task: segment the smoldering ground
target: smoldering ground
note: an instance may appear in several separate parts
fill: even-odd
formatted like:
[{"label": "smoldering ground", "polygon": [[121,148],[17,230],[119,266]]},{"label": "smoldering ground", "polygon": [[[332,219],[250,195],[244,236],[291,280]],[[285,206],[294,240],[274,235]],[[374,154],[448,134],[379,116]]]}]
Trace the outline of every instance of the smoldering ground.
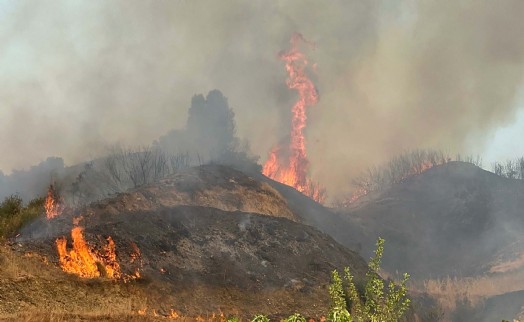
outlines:
[{"label": "smoldering ground", "polygon": [[103,154],[107,146],[116,143],[131,145],[148,144],[172,129],[184,127],[191,96],[217,88],[224,93],[235,112],[239,136],[248,139],[254,152],[264,159],[270,149],[287,131],[290,107],[297,96],[285,86],[286,72],[276,56],[279,51],[287,48],[290,35],[297,30],[317,45],[307,53],[311,61],[317,64],[314,80],[321,96],[320,102],[308,111],[307,144],[313,178],[321,182],[332,195],[348,187],[350,178],[369,166],[383,161],[403,150],[419,147],[439,148],[464,153],[481,153],[486,139],[497,127],[511,122],[516,112],[515,95],[522,81],[524,47],[520,35],[524,22],[520,17],[524,3],[510,0],[501,2],[455,1],[438,2],[392,1],[336,1],[328,3],[311,1],[204,1],[200,2],[178,1],[3,2],[0,33],[0,127],[1,170],[26,168],[52,155],[63,156],[68,165]]}]

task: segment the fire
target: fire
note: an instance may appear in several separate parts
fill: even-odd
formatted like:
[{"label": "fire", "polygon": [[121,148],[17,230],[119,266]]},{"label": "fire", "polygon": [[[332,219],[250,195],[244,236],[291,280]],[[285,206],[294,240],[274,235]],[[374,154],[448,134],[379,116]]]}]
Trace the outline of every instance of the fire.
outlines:
[{"label": "fire", "polygon": [[306,152],[304,130],[307,118],[306,107],[314,105],[319,101],[318,93],[313,83],[306,74],[306,67],[309,65],[306,57],[300,50],[298,45],[302,42],[311,45],[300,33],[294,33],[291,39],[291,49],[287,52],[280,53],[279,58],[285,62],[285,67],[288,74],[288,78],[286,82],[288,87],[297,91],[299,95],[299,99],[295,103],[292,108],[292,116],[290,138],[289,146],[276,145],[272,150],[263,168],[263,174],[277,181],[293,187],[304,194],[319,202],[323,202],[325,198],[324,190],[322,189],[309,178],[307,174],[309,166]]},{"label": "fire", "polygon": [[170,312],[169,318],[174,319],[178,319],[180,317],[177,311],[173,309],[171,309]]},{"label": "fire", "polygon": [[67,239],[64,237],[56,239],[57,250],[59,255],[59,260],[61,268],[66,272],[78,275],[78,276],[86,278],[92,278],[101,276],[100,271],[97,265],[101,260],[90,248],[83,236],[83,228],[79,227],[74,227],[71,232],[71,236],[73,241],[73,249],[69,251],[67,249]]},{"label": "fire", "polygon": [[59,255],[59,262],[61,267],[65,272],[77,275],[84,278],[93,278],[103,276],[108,278],[117,279],[126,277],[121,272],[120,266],[116,257],[116,245],[111,237],[106,238],[107,243],[103,248],[103,252],[99,252],[88,244],[83,235],[83,227],[74,227],[71,232],[73,244],[73,250],[67,251],[67,239],[64,237],[58,238],[56,241],[57,250]]},{"label": "fire", "polygon": [[138,262],[140,262],[141,264],[142,259],[140,250],[137,245],[133,242],[130,243],[130,244],[133,250],[133,251],[130,256],[131,258],[131,263]]},{"label": "fire", "polygon": [[362,197],[368,194],[369,192],[368,190],[363,188],[360,188],[356,190],[347,201],[346,207],[347,205],[347,204],[351,204],[355,202],[361,198]]},{"label": "fire", "polygon": [[60,198],[57,191],[55,190],[53,185],[51,184],[49,187],[47,195],[45,202],[45,206],[46,214],[47,219],[51,219],[61,214],[62,208],[60,201]]}]

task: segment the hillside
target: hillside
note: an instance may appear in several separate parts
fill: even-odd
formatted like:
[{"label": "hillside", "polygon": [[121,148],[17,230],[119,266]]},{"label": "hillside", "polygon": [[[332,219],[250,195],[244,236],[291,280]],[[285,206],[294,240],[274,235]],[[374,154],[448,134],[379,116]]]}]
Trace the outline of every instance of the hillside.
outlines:
[{"label": "hillside", "polygon": [[501,264],[501,260],[508,260],[503,254],[517,241],[524,224],[524,217],[522,211],[524,207],[524,182],[502,178],[468,163],[451,162],[426,171],[386,190],[370,194],[350,207],[337,210],[339,214],[344,215],[348,225],[363,243],[362,255],[369,254],[372,249],[372,241],[379,235],[384,237],[389,243],[384,259],[385,268],[391,270],[408,271],[418,278],[457,276],[473,276],[491,271]]},{"label": "hillside", "polygon": [[[329,305],[328,285],[331,271],[349,266],[359,282],[364,278],[366,263],[361,257],[314,228],[300,223],[300,219],[287,206],[286,200],[275,190],[268,185],[227,167],[211,165],[190,169],[156,183],[133,190],[79,209],[69,209],[57,218],[47,221],[43,217],[25,228],[4,252],[3,259],[20,263],[18,267],[2,268],[0,314],[16,316],[21,312],[53,312],[84,315],[100,306],[100,298],[108,298],[115,302],[113,313],[127,314],[145,309],[167,316],[172,309],[187,317],[222,312],[246,317],[262,312],[279,318],[297,311],[315,318],[326,313]],[[95,271],[102,276],[92,279],[78,277],[60,271],[56,239],[67,238],[66,250],[72,250],[71,231],[76,226],[83,227],[83,237],[93,250],[102,253],[106,250],[103,260],[117,260],[122,277],[111,279],[109,274],[116,266],[97,264]],[[109,236],[114,244],[116,258],[112,258],[107,251],[111,246]]]},{"label": "hillside", "polygon": [[446,321],[491,321],[503,319],[512,320],[522,311],[524,300],[523,292],[524,258],[524,240],[521,233],[524,227],[524,181],[501,177],[468,163],[450,162],[432,168],[418,175],[410,177],[392,187],[365,195],[347,208],[333,209],[341,218],[336,229],[324,230],[345,246],[357,250],[365,258],[371,256],[377,235],[386,239],[383,267],[388,273],[408,272],[412,275],[412,294],[427,294],[438,302],[444,315],[442,319]]}]

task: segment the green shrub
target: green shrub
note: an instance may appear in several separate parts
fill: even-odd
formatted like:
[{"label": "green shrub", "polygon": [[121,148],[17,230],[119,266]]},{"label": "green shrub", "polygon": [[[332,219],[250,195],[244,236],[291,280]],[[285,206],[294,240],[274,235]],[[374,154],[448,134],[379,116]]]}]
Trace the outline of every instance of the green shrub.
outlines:
[{"label": "green shrub", "polygon": [[44,202],[44,198],[39,198],[31,200],[25,208],[22,203],[22,200],[19,196],[13,195],[12,196],[6,197],[2,203],[0,203],[0,239],[4,239],[9,237],[16,233],[22,226],[42,214]]},{"label": "green shrub", "polygon": [[6,197],[2,203],[0,205],[0,218],[5,219],[3,218],[8,218],[13,216],[20,212],[22,209],[22,200],[19,196],[15,195],[11,195],[11,196]]},{"label": "green shrub", "polygon": [[[350,322],[354,321],[363,322],[396,322],[401,318],[409,307],[410,301],[407,297],[407,292],[406,283],[409,277],[409,274],[404,274],[402,281],[398,285],[390,280],[386,291],[384,281],[379,275],[381,261],[383,253],[384,239],[379,238],[377,242],[377,248],[375,252],[375,256],[371,259],[368,265],[368,269],[363,297],[359,295],[348,266],[344,271],[344,278],[346,286],[344,290],[344,283],[336,269],[332,274],[332,282],[329,288],[332,305],[329,314],[329,321],[338,322]],[[347,304],[346,299],[350,300]]]},{"label": "green shrub", "polygon": [[306,322],[306,319],[298,313],[296,313],[281,321],[285,322]]},{"label": "green shrub", "polygon": [[268,317],[264,315],[255,315],[251,321],[252,322],[268,322],[270,321]]},{"label": "green shrub", "polygon": [[231,317],[227,319],[227,322],[240,322],[240,319],[237,317]]},{"label": "green shrub", "polygon": [[336,269],[332,274],[332,282],[329,287],[329,292],[331,299],[331,305],[328,318],[328,321],[339,322],[351,322],[353,321],[351,316],[347,309],[347,307],[343,285],[342,279],[340,277]]}]

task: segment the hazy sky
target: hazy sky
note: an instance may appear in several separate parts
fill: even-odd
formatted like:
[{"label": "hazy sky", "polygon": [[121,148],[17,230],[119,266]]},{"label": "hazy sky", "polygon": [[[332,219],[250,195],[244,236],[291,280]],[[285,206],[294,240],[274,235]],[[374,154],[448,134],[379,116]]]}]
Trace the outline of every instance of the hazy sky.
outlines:
[{"label": "hazy sky", "polygon": [[454,153],[483,155],[486,160],[524,155],[524,146],[517,141],[524,133],[523,99],[516,94],[523,88],[524,44],[522,40],[524,0],[483,1],[274,1],[148,1],[144,0],[42,1],[0,1],[0,169],[7,173],[14,168],[26,168],[50,156],[62,156],[68,164],[100,155],[108,145],[119,143],[129,145],[148,144],[171,129],[184,126],[191,96],[217,88],[222,91],[235,111],[239,136],[249,140],[253,149],[264,161],[270,148],[288,131],[289,109],[297,96],[285,86],[286,75],[282,62],[277,59],[278,51],[287,49],[291,33],[298,32],[317,44],[315,50],[307,50],[310,60],[318,65],[312,76],[319,89],[320,102],[308,111],[307,143],[313,176],[330,190],[347,189],[350,178],[370,165],[377,164],[404,150],[416,148],[439,148]]},{"label": "hazy sky", "polygon": [[511,159],[519,158],[524,156],[524,134],[524,88],[521,87],[521,90],[518,96],[515,104],[518,109],[517,115],[515,117],[509,124],[498,127],[487,140],[487,143],[482,154],[484,162],[482,166],[490,171],[492,163],[498,161],[505,161]]}]

